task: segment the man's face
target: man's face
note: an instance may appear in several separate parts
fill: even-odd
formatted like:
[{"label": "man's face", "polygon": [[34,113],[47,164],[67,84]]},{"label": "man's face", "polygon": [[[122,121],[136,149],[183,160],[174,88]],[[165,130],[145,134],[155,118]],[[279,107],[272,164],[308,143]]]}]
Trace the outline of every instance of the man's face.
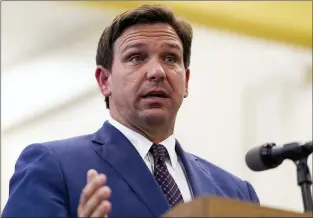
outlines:
[{"label": "man's face", "polygon": [[110,99],[110,107],[111,113],[118,113],[121,117],[129,122],[145,122],[151,124],[161,124],[168,121],[174,121],[176,117],[177,112],[181,105],[184,97],[187,97],[188,93],[189,70],[184,68],[183,49],[180,39],[173,28],[167,24],[145,24],[143,25],[137,25],[127,28],[115,42],[112,68],[108,78],[107,87],[111,94]]}]

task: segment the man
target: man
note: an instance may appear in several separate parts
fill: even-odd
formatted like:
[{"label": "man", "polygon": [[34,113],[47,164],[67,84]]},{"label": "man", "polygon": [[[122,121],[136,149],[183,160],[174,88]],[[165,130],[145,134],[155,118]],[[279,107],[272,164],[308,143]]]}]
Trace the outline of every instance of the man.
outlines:
[{"label": "man", "polygon": [[200,196],[214,195],[259,203],[258,197],[251,185],[208,162],[185,151],[174,137],[174,127],[177,113],[184,98],[188,96],[189,69],[192,37],[192,29],[188,23],[175,17],[169,8],[157,5],[145,5],[118,15],[109,27],[105,29],[99,41],[96,60],[97,66],[95,74],[101,93],[105,96],[107,105],[110,111],[110,118],[96,133],[63,140],[30,145],[24,149],[16,164],[16,170],[10,181],[10,195],[2,217],[15,216],[52,217],[159,217],[176,205]]}]

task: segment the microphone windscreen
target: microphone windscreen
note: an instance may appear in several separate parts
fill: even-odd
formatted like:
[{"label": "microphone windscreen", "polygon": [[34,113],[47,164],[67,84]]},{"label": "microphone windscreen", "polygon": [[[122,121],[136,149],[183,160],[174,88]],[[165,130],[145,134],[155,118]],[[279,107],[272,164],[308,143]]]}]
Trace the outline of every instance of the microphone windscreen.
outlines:
[{"label": "microphone windscreen", "polygon": [[262,151],[263,147],[261,146],[257,147],[256,147],[248,151],[245,157],[246,164],[251,170],[256,171],[261,171],[269,169],[269,166],[266,165],[262,159]]}]

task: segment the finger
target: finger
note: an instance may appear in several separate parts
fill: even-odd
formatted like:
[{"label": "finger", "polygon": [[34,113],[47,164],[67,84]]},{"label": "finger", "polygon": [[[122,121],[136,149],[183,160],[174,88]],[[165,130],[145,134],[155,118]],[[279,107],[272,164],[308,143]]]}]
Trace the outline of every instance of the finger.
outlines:
[{"label": "finger", "polygon": [[[77,210],[77,213],[78,217],[84,217],[83,210],[83,205],[84,203],[87,199],[85,192],[86,193],[86,185],[82,191],[81,193],[80,200]],[[96,170],[92,169],[90,169],[89,171],[88,169],[87,176],[87,183],[88,184],[94,179],[96,178],[97,174],[98,174]]]},{"label": "finger", "polygon": [[82,191],[81,198],[80,197],[80,202],[81,204],[85,204],[88,200],[95,192],[98,189],[102,186],[104,186],[106,182],[106,176],[102,174],[98,174],[100,175],[96,175],[96,177],[87,184]]},{"label": "finger", "polygon": [[93,213],[92,213],[91,217],[107,217],[107,214],[111,211],[111,207],[112,207],[110,202],[106,200],[105,200],[101,202]]},{"label": "finger", "polygon": [[92,169],[90,169],[87,173],[87,183],[91,182],[98,174],[96,170]]},{"label": "finger", "polygon": [[97,190],[97,191],[86,203],[83,208],[83,212],[85,217],[87,217],[91,215],[96,209],[103,200],[107,200],[110,196],[111,195],[111,191],[109,187],[105,186],[104,186]]}]

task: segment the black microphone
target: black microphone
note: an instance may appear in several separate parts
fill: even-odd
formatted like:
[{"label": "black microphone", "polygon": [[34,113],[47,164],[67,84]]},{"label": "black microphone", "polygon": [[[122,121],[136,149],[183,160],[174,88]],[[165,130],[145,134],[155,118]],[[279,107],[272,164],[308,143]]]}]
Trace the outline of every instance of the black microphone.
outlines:
[{"label": "black microphone", "polygon": [[246,163],[249,168],[254,171],[262,171],[274,168],[278,166],[286,159],[293,160],[297,167],[297,180],[298,184],[301,188],[304,210],[307,212],[313,212],[313,203],[311,189],[312,181],[309,168],[307,164],[307,160],[309,155],[313,153],[313,149],[312,140],[303,144],[296,142],[289,143],[282,146],[278,148],[275,143],[268,143],[256,148],[251,149],[246,155]]},{"label": "black microphone", "polygon": [[245,157],[246,163],[249,168],[254,171],[262,171],[274,168],[278,166],[286,159],[297,161],[301,159],[309,156],[313,152],[313,148],[312,141],[302,144],[295,142],[286,144],[281,147],[277,147],[275,143],[268,143],[258,147],[254,148],[247,152]]}]

